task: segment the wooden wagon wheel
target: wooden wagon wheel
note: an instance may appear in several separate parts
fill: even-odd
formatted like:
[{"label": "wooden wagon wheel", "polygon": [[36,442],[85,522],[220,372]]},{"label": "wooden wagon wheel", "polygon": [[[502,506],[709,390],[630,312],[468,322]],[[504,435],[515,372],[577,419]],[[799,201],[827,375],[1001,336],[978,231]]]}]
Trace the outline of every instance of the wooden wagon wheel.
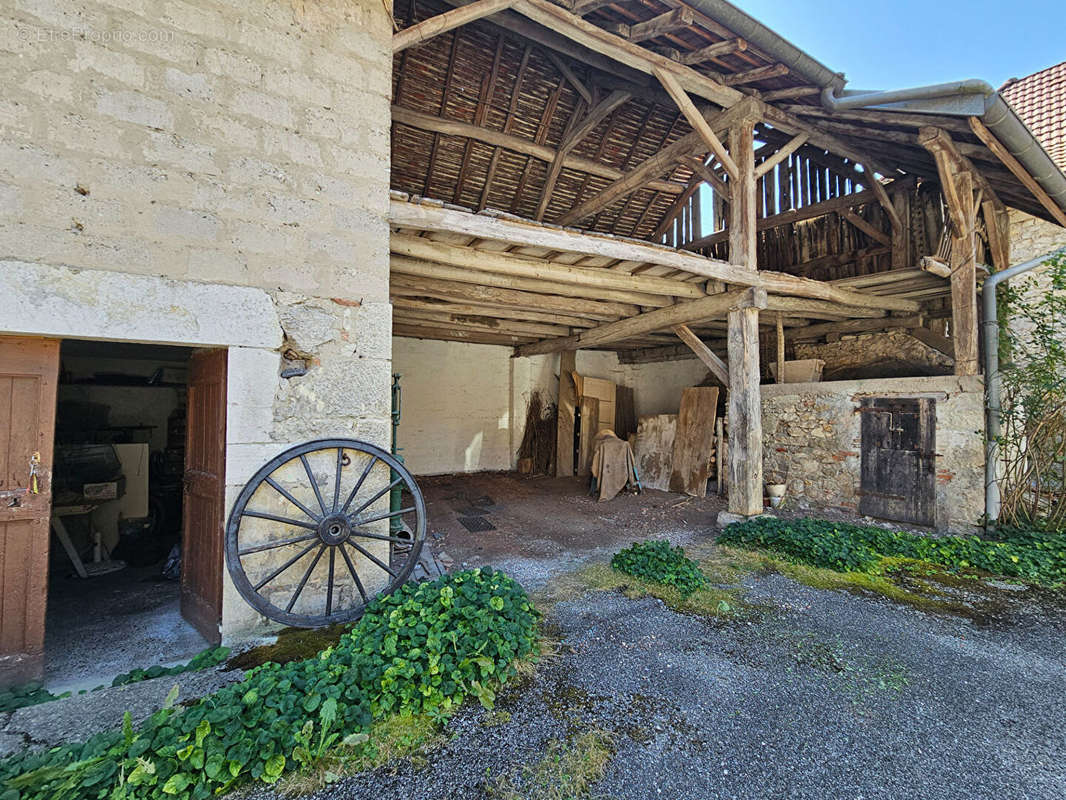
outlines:
[{"label": "wooden wagon wheel", "polygon": [[[355,621],[373,596],[395,590],[407,580],[418,561],[425,538],[426,518],[423,495],[407,468],[390,453],[364,442],[346,439],[327,439],[307,442],[287,450],[263,465],[243,488],[230,515],[225,540],[227,568],[239,593],[253,608],[270,619],[295,627],[315,627]],[[400,509],[389,510],[390,494],[400,489]]]}]

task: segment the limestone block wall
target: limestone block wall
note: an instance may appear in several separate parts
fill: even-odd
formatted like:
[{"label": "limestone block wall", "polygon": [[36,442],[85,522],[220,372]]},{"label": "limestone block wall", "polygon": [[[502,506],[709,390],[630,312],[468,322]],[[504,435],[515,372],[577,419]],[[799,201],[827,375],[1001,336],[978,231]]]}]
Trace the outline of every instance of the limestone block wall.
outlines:
[{"label": "limestone block wall", "polygon": [[837,508],[856,511],[859,499],[861,451],[861,420],[858,411],[863,397],[931,397],[936,401],[936,493],[938,526],[946,530],[969,532],[984,511],[983,414],[983,385],[980,378],[947,376],[801,384],[770,384],[762,386],[763,409],[764,461],[767,481],[787,483],[787,496],[801,508]]},{"label": "limestone block wall", "polygon": [[[128,0],[18,0],[0,5],[0,64],[5,80],[0,105],[0,258],[5,290],[0,295],[0,332],[229,348],[226,485],[229,503],[257,467],[287,446],[311,438],[349,435],[387,446],[391,360],[391,307],[388,301],[388,208],[391,56],[389,11],[377,0]],[[223,616],[223,636],[232,639],[263,623],[226,582]]]}]

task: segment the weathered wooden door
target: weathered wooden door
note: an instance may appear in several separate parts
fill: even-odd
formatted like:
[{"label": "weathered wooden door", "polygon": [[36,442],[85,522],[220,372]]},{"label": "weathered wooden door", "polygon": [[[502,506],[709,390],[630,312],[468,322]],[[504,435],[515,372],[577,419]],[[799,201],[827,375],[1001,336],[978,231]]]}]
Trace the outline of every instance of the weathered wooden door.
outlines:
[{"label": "weathered wooden door", "polygon": [[[60,340],[23,337],[0,337],[0,541],[0,685],[19,684],[42,677],[46,604],[56,390]],[[36,487],[31,473],[37,471]]]},{"label": "weathered wooden door", "polygon": [[935,400],[928,399],[866,398],[862,401],[861,452],[861,489],[859,509],[862,514],[878,518],[931,526],[936,524],[935,479]]},{"label": "weathered wooden door", "polygon": [[181,590],[181,608],[183,616],[211,642],[219,642],[222,604],[223,539],[225,489],[225,465],[227,350],[212,350],[195,352],[190,359],[189,372],[184,489]]}]

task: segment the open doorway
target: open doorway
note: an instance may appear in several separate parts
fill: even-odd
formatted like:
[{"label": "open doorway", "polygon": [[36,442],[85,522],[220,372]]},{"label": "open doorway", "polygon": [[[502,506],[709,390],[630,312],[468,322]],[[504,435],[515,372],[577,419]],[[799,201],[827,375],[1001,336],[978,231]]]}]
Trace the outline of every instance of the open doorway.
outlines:
[{"label": "open doorway", "polygon": [[[225,444],[225,351],[195,351],[184,347],[63,340],[57,386],[48,591],[45,630],[45,680],[52,686],[74,686],[140,667],[183,660],[217,642],[221,597],[222,468]],[[214,366],[205,386],[204,361]]]}]

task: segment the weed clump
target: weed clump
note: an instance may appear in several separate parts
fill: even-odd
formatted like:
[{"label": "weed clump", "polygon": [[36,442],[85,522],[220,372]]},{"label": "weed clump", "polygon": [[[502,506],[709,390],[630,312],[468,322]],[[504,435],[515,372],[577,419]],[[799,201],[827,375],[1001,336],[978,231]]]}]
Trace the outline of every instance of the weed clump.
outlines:
[{"label": "weed clump", "polygon": [[674,547],[665,541],[649,541],[635,544],[615,554],[611,561],[611,567],[630,576],[674,587],[684,599],[707,584],[707,579],[696,562],[686,557],[683,548],[679,546]]}]

